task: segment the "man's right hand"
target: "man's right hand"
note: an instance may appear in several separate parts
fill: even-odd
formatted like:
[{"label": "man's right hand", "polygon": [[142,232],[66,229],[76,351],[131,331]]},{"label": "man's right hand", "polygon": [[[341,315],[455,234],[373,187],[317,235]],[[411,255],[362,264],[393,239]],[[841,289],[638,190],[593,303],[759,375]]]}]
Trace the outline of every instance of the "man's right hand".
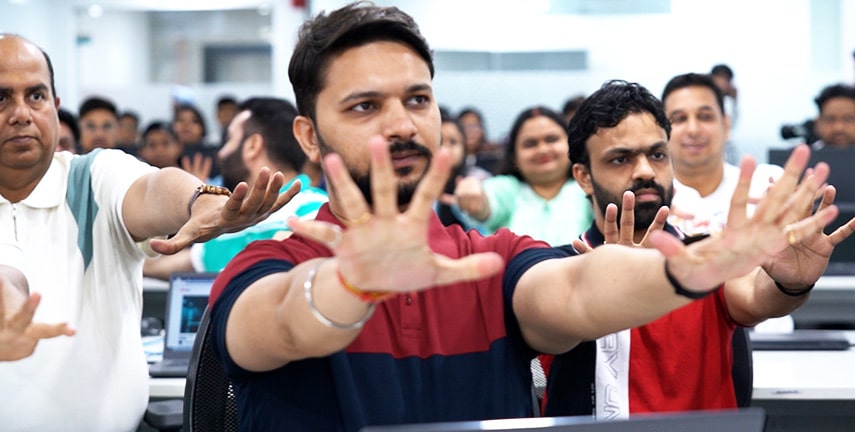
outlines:
[{"label": "man's right hand", "polygon": [[397,177],[394,172],[389,153],[389,144],[381,137],[375,137],[369,144],[371,159],[370,173],[373,198],[373,208],[368,203],[350,176],[340,156],[336,154],[327,155],[323,162],[331,189],[333,212],[346,228],[343,232],[339,227],[321,222],[290,219],[289,224],[296,233],[327,244],[337,258],[341,275],[350,283],[364,291],[413,291],[460,281],[481,279],[499,272],[504,264],[502,258],[496,253],[478,253],[455,259],[433,252],[428,243],[428,226],[433,214],[433,205],[440,195],[450,172],[450,156],[446,148],[436,151],[426,174],[417,187],[408,206],[399,209],[397,199]]}]

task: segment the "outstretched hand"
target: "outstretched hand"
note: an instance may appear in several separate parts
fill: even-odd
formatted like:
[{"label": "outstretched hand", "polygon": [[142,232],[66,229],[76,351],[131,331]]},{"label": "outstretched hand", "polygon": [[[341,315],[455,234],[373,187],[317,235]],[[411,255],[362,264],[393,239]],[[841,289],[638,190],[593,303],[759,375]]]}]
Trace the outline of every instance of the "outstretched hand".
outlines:
[{"label": "outstretched hand", "polygon": [[[635,237],[636,229],[634,215],[635,194],[630,191],[625,191],[622,197],[620,223],[618,223],[618,208],[613,202],[607,205],[604,217],[603,235],[605,244],[620,244],[626,246],[652,248],[649,239],[652,232],[662,230],[670,213],[668,207],[662,206],[657,212],[652,223],[648,227],[640,241],[636,242]],[[572,244],[578,253],[586,253],[593,249],[580,239],[575,239]]]},{"label": "outstretched hand", "polygon": [[181,159],[181,168],[195,176],[204,182],[208,182],[212,168],[213,161],[211,157],[206,156],[200,152],[194,154],[192,157],[188,156],[183,156]]},{"label": "outstretched hand", "polygon": [[[32,294],[28,297],[17,311],[7,311],[4,304],[3,291],[11,288],[0,286],[0,361],[12,361],[26,358],[32,354],[40,340],[64,335],[73,336],[76,332],[65,323],[56,324],[34,323],[32,319],[40,301],[40,294]],[[5,283],[0,277],[0,285]]]},{"label": "outstretched hand", "polygon": [[[727,225],[721,233],[685,247],[677,238],[658,231],[649,235],[650,244],[664,254],[668,260],[671,272],[685,288],[699,292],[712,289],[723,281],[744,275],[782,253],[794,244],[815,236],[837,216],[837,208],[829,203],[812,214],[805,212],[828,177],[829,167],[821,162],[799,182],[811,154],[808,146],[796,146],[784,168],[784,174],[769,189],[765,197],[759,201],[752,216],[748,218],[747,207],[749,200],[748,194],[751,180],[756,164],[752,158],[746,156],[740,165],[739,181],[731,201]],[[835,240],[842,240],[850,231],[844,234],[836,235]]]},{"label": "outstretched hand", "polygon": [[[762,266],[764,270],[772,279],[788,286],[803,287],[814,284],[824,272],[835,246],[839,244],[850,236],[855,230],[855,218],[853,218],[830,234],[826,235],[821,227],[814,226],[802,235],[793,237],[794,242]],[[822,198],[816,210],[818,212],[830,207],[833,203],[836,195],[836,189],[832,186],[825,186],[822,190]],[[809,205],[804,210],[803,216],[809,216],[813,211],[813,206]]]},{"label": "outstretched hand", "polygon": [[350,176],[340,156],[336,154],[328,154],[324,159],[324,165],[331,189],[331,208],[345,228],[318,221],[290,218],[289,225],[296,233],[328,245],[338,260],[341,274],[347,281],[365,291],[415,291],[435,286],[487,277],[501,271],[503,259],[496,253],[479,253],[456,259],[432,252],[428,240],[428,227],[433,214],[433,203],[439,197],[450,171],[450,156],[447,149],[441,148],[436,151],[427,172],[419,183],[409,204],[399,209],[397,198],[398,180],[393,170],[388,144],[381,136],[372,139],[368,146],[371,158],[370,177],[373,209],[368,203]]},{"label": "outstretched hand", "polygon": [[194,242],[204,242],[226,232],[236,232],[262,221],[285,205],[300,191],[300,181],[294,182],[285,193],[278,193],[284,183],[284,176],[279,171],[272,175],[269,169],[265,168],[259,172],[251,188],[246,182],[239,183],[234,189],[231,196],[220,206],[203,206],[195,205],[189,219],[171,239],[152,239],[150,243],[153,250],[158,253],[168,255],[174,254]]},{"label": "outstretched hand", "polygon": [[482,180],[476,176],[468,176],[461,179],[457,182],[452,200],[445,199],[446,203],[452,203],[476,220],[483,222],[489,218],[491,212],[489,201],[482,185]]}]

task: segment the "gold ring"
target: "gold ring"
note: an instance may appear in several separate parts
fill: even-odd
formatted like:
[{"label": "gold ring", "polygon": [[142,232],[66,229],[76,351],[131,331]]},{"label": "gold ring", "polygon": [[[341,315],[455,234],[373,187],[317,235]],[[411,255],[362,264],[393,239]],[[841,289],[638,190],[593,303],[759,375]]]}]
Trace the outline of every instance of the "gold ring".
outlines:
[{"label": "gold ring", "polygon": [[331,225],[331,229],[333,233],[333,239],[327,242],[326,243],[329,249],[333,249],[338,246],[341,242],[343,238],[343,233],[341,228],[337,225]]},{"label": "gold ring", "polygon": [[798,240],[794,231],[791,226],[787,226],[785,229],[787,236],[788,243],[792,246],[796,245],[798,242]]},{"label": "gold ring", "polygon": [[361,216],[354,220],[350,221],[348,221],[348,225],[351,227],[356,227],[362,225],[366,223],[371,219],[371,214],[368,212],[364,212]]}]

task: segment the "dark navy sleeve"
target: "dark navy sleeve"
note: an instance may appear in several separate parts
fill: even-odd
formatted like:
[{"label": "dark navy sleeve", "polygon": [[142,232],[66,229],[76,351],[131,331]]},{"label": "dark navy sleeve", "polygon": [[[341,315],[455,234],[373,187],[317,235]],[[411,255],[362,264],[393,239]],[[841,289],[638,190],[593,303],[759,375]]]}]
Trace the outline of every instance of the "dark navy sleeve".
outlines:
[{"label": "dark navy sleeve", "polygon": [[292,262],[270,259],[259,262],[233,277],[227,284],[222,294],[214,304],[210,315],[211,334],[214,350],[224,366],[227,376],[234,377],[238,375],[250,373],[235,363],[227,353],[225,337],[227,323],[230,312],[238,297],[253,283],[263,277],[271,274],[290,271],[294,266]]},{"label": "dark navy sleeve", "polygon": [[[519,280],[525,272],[533,266],[545,260],[570,257],[579,254],[569,245],[545,248],[536,248],[528,249],[516,255],[508,262],[503,279],[503,287],[506,323],[506,327],[508,331],[508,336],[513,340],[519,341],[524,345],[519,323],[513,311],[513,295]],[[539,353],[529,348],[529,356],[533,357]]]}]

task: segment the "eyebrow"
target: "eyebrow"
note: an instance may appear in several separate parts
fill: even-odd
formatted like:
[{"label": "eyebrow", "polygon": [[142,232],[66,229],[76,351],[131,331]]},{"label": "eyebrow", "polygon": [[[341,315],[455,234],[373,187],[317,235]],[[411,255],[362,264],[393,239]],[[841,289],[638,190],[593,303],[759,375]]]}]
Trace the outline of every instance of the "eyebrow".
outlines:
[{"label": "eyebrow", "polygon": [[[696,110],[701,111],[715,111],[712,105],[702,105]],[[673,115],[682,113],[688,111],[684,109],[676,109],[674,110],[673,110],[668,113],[668,117],[669,117]]]},{"label": "eyebrow", "polygon": [[631,154],[640,154],[649,153],[663,148],[667,148],[667,143],[663,141],[659,141],[649,146],[642,148],[633,148],[619,147],[610,149],[606,152],[604,156],[608,157]]},{"label": "eyebrow", "polygon": [[[44,83],[25,88],[25,94],[30,94],[37,91],[47,91],[48,88]],[[10,87],[0,87],[0,94],[9,94],[13,93],[13,89]]]},{"label": "eyebrow", "polygon": [[[357,92],[351,93],[341,99],[339,103],[346,103],[357,100],[370,99],[381,97],[384,93],[379,91],[364,91],[362,92]],[[408,94],[419,92],[432,89],[429,84],[415,84],[406,88],[405,93]]]}]

